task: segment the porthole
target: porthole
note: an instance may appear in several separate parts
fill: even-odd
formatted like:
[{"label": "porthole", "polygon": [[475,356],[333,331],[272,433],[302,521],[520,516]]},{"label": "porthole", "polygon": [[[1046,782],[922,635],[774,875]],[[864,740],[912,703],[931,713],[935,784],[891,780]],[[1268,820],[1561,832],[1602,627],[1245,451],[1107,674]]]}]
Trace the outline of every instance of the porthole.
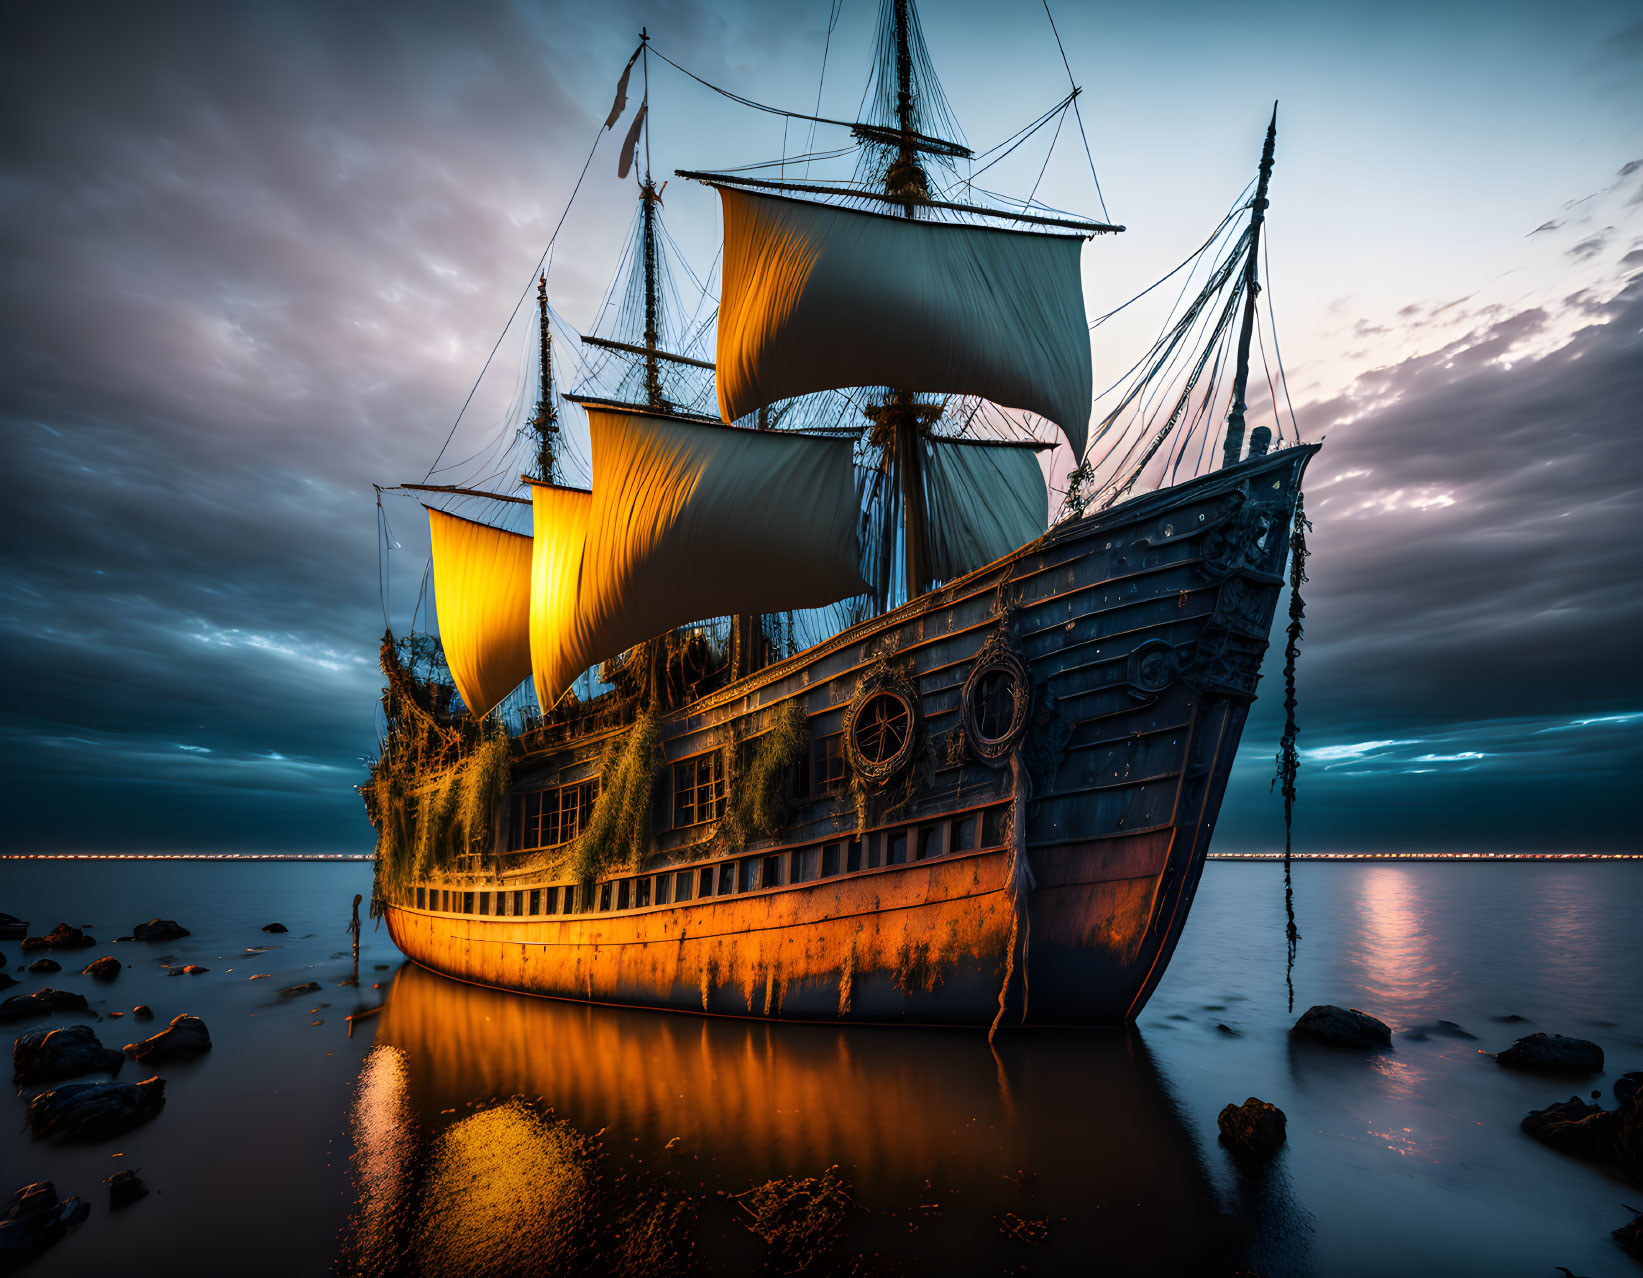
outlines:
[{"label": "porthole", "polygon": [[1129,655],[1127,681],[1135,688],[1145,693],[1161,692],[1175,681],[1178,671],[1178,665],[1174,648],[1165,641],[1152,640],[1142,644]]},{"label": "porthole", "polygon": [[881,688],[867,693],[850,712],[845,732],[854,771],[869,781],[881,782],[889,778],[909,760],[915,749],[919,724],[917,708],[912,697],[896,688]]},{"label": "porthole", "polygon": [[1005,760],[1025,731],[1029,711],[1030,691],[1025,669],[1014,655],[1006,652],[983,660],[970,672],[963,690],[964,734],[973,753],[985,762],[996,764]]}]

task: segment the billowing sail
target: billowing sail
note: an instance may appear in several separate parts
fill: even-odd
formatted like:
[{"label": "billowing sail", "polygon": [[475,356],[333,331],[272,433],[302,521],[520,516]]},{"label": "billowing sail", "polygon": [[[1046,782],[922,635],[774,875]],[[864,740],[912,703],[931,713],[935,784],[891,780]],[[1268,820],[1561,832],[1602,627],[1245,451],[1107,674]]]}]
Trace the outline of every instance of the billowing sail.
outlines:
[{"label": "billowing sail", "polygon": [[1005,406],[1039,413],[1059,426],[1081,459],[1085,445],[1093,391],[1089,338],[1080,277],[1081,238],[903,218],[723,187],[724,246],[717,354],[719,409],[729,422],[782,398],[850,386],[889,386],[917,392],[976,395]]},{"label": "billowing sail", "polygon": [[856,525],[859,511],[850,440],[773,431],[756,432],[588,403],[593,485],[574,616],[538,627],[551,651],[537,651],[539,694],[549,706],[580,670],[683,623],[715,616],[819,606],[862,592]]},{"label": "billowing sail", "polygon": [[575,629],[578,593],[592,496],[591,492],[532,482],[534,532],[528,596],[530,605],[529,638],[531,664],[539,705],[545,715],[561,694],[590,662],[564,666],[569,654],[563,641]]},{"label": "billowing sail", "polygon": [[936,581],[952,580],[992,562],[1043,535],[1048,525],[1048,490],[1033,447],[1029,445],[940,439],[923,441],[928,570]]},{"label": "billowing sail", "polygon": [[483,717],[532,672],[529,611],[532,538],[428,508],[434,581],[435,606],[445,658],[462,701],[475,717]]}]

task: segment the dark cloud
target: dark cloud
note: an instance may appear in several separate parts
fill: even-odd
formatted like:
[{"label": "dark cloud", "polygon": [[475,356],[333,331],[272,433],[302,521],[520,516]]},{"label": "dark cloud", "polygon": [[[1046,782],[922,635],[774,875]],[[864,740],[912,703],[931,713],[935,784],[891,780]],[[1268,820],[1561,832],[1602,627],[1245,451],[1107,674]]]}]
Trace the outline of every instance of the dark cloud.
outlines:
[{"label": "dark cloud", "polygon": [[1527,233],[1526,237],[1557,230],[1565,224],[1563,220],[1557,219],[1552,219],[1543,223],[1532,231]]},{"label": "dark cloud", "polygon": [[1567,256],[1577,260],[1583,260],[1597,257],[1608,246],[1614,227],[1607,227],[1586,237],[1564,252]]}]

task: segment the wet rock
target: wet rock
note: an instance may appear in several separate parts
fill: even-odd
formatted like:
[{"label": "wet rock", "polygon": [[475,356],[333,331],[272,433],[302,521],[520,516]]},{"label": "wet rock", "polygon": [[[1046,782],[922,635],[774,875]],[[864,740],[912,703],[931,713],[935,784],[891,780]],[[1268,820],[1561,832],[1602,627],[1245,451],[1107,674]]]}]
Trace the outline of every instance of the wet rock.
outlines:
[{"label": "wet rock", "polygon": [[278,922],[274,922],[263,926],[261,930],[267,933],[286,933],[289,929],[284,925]]},{"label": "wet rock", "polygon": [[168,975],[176,976],[174,975],[188,974],[195,975],[208,973],[211,969],[195,964],[191,964],[178,968],[174,968],[169,971]]},{"label": "wet rock", "polygon": [[140,941],[161,942],[191,935],[190,931],[174,921],[161,918],[156,918],[148,922],[136,924],[132,930],[133,940]]},{"label": "wet rock", "polygon": [[1515,1013],[1497,1016],[1490,1018],[1497,1023],[1508,1024],[1527,1023],[1528,1018]]},{"label": "wet rock", "polygon": [[1292,1037],[1338,1047],[1357,1048],[1391,1048],[1391,1033],[1388,1026],[1376,1018],[1356,1009],[1345,1009],[1332,1005],[1318,1005],[1312,1007],[1300,1017],[1290,1032]]},{"label": "wet rock", "polygon": [[61,964],[50,958],[39,958],[28,965],[28,972],[39,974],[50,974],[62,971]]},{"label": "wet rock", "polygon": [[317,982],[310,981],[279,990],[278,994],[282,997],[287,997],[319,991],[321,987]]},{"label": "wet rock", "polygon": [[1223,1023],[1217,1023],[1216,1028],[1222,1034],[1233,1037],[1241,1037],[1241,1032]]},{"label": "wet rock", "polygon": [[97,944],[95,939],[86,935],[81,929],[62,923],[45,936],[24,938],[20,946],[25,952],[36,949],[72,949],[87,948]]},{"label": "wet rock", "polygon": [[1603,1069],[1604,1057],[1601,1047],[1587,1040],[1537,1033],[1519,1039],[1511,1046],[1496,1055],[1496,1060],[1501,1066],[1532,1073],[1580,1076],[1599,1072]]},{"label": "wet rock", "polygon": [[82,974],[91,976],[96,979],[104,981],[112,980],[120,974],[122,967],[119,961],[112,956],[105,956],[93,961],[82,970]]},{"label": "wet rock", "polygon": [[154,1015],[152,1008],[147,1005],[138,1005],[131,1010],[133,1015],[136,1019],[145,1020],[153,1019]]},{"label": "wet rock", "polygon": [[26,934],[27,923],[7,913],[0,912],[0,936],[8,939],[20,938]]},{"label": "wet rock", "polygon": [[89,1216],[89,1205],[78,1198],[59,1200],[53,1183],[48,1181],[25,1186],[14,1192],[10,1203],[0,1219],[0,1272],[8,1272],[19,1267],[60,1240],[71,1226],[78,1224]]},{"label": "wet rock", "polygon": [[1613,1093],[1618,1104],[1624,1109],[1643,1089],[1643,1071],[1629,1071],[1616,1079],[1613,1085]]},{"label": "wet rock", "polygon": [[1643,1213],[1628,1224],[1614,1230],[1613,1235],[1623,1250],[1636,1260],[1643,1262]]},{"label": "wet rock", "polygon": [[148,1194],[148,1187],[135,1170],[124,1170],[110,1177],[106,1183],[109,1189],[110,1205],[111,1209],[117,1210],[130,1205]]},{"label": "wet rock", "polygon": [[14,1082],[24,1085],[66,1079],[89,1073],[100,1072],[118,1073],[124,1062],[124,1054],[103,1047],[91,1026],[75,1025],[55,1028],[40,1028],[28,1031],[16,1038],[13,1045]]},{"label": "wet rock", "polygon": [[164,1079],[154,1078],[138,1083],[68,1083],[39,1094],[28,1103],[27,1118],[35,1140],[59,1138],[78,1141],[93,1141],[118,1136],[154,1117],[164,1105]]},{"label": "wet rock", "polygon": [[16,978],[7,973],[0,973],[0,990],[6,989],[18,983]]},{"label": "wet rock", "polygon": [[84,996],[73,992],[52,990],[48,986],[31,995],[15,995],[0,1002],[0,1023],[4,1023],[64,1011],[90,1012]]},{"label": "wet rock", "polygon": [[1437,1021],[1414,1026],[1403,1032],[1403,1036],[1414,1041],[1424,1041],[1431,1037],[1445,1037],[1469,1041],[1477,1041],[1478,1036],[1471,1033],[1458,1024],[1448,1020]]},{"label": "wet rock", "polygon": [[1560,1152],[1595,1162],[1612,1163],[1618,1159],[1622,1117],[1619,1111],[1603,1109],[1572,1096],[1568,1101],[1555,1103],[1525,1116],[1520,1125],[1523,1130],[1537,1140]]},{"label": "wet rock", "polygon": [[1243,1105],[1228,1104],[1218,1115],[1219,1141],[1235,1155],[1251,1159],[1265,1159],[1271,1157],[1283,1144],[1286,1138],[1286,1114],[1276,1106],[1250,1096]]},{"label": "wet rock", "polygon": [[188,1014],[180,1014],[171,1021],[166,1029],[140,1042],[126,1045],[125,1052],[140,1061],[162,1061],[191,1058],[209,1051],[212,1045],[207,1028],[199,1017]]}]

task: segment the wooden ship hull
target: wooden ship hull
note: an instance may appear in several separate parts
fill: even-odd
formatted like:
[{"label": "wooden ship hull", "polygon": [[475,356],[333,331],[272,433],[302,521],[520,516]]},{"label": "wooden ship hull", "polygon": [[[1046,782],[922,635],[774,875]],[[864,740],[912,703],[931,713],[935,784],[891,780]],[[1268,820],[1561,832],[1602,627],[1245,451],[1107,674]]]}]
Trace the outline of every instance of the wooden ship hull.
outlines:
[{"label": "wooden ship hull", "polygon": [[[628,727],[520,737],[493,853],[471,866],[391,889],[382,905],[392,939],[414,962],[463,981],[556,998],[771,1019],[924,1024],[1114,1026],[1134,1020],[1163,974],[1188,915],[1271,632],[1302,473],[1315,447],[1297,445],[1065,522],[1013,554],[665,715],[650,854],[642,867],[579,885],[551,852],[532,852],[518,825],[595,778],[608,740]],[[679,789],[704,785],[709,816],[723,810],[722,757],[765,731],[788,702],[802,709],[810,750],[778,833],[730,847],[713,821]],[[862,722],[888,708],[908,711],[891,758],[862,753]]]}]

